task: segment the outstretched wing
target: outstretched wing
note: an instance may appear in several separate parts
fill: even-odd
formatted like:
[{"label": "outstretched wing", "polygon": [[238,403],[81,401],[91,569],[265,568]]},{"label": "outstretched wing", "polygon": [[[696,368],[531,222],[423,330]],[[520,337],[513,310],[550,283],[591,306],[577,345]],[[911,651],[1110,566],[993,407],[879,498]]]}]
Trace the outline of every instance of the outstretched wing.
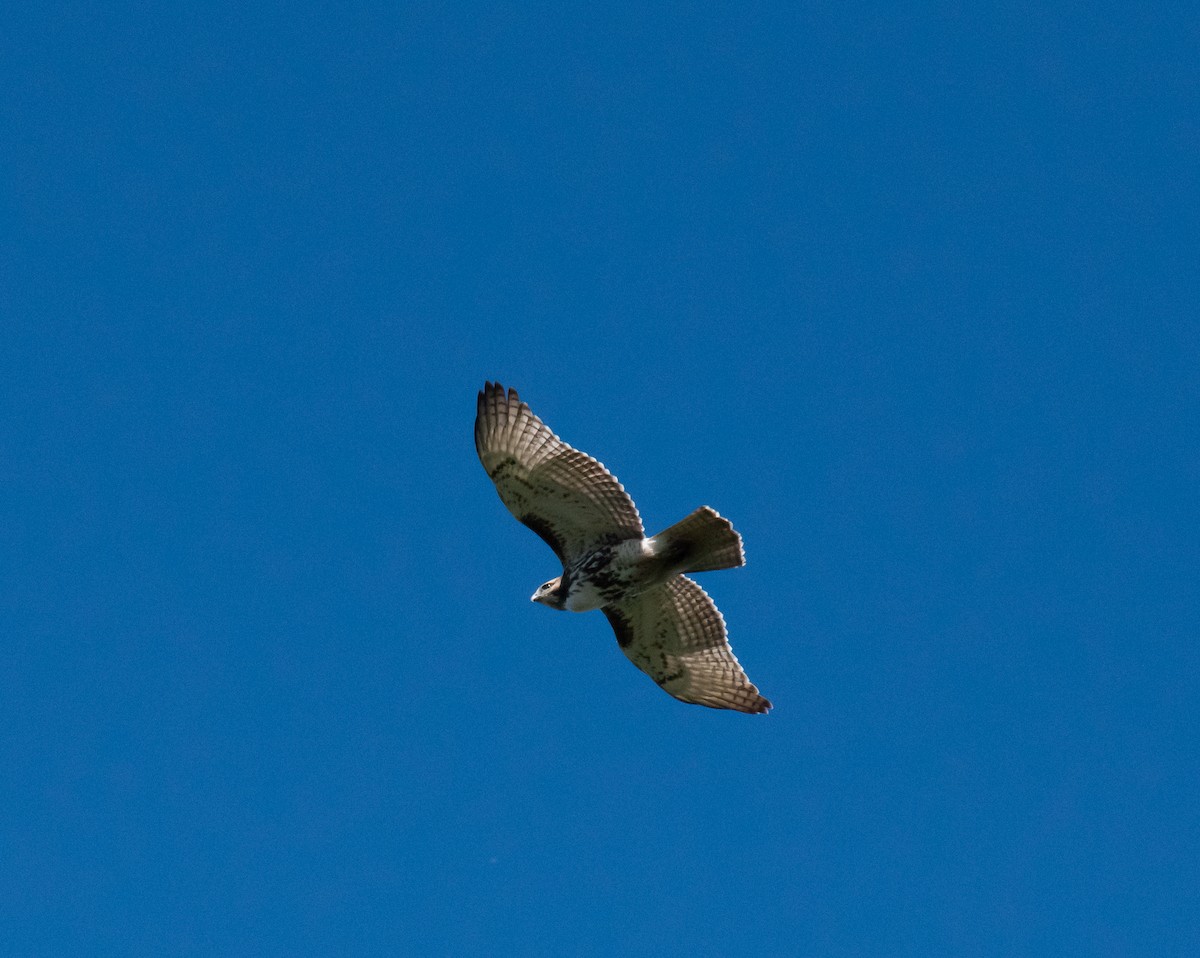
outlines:
[{"label": "outstretched wing", "polygon": [[684,576],[677,576],[662,585],[604,608],[622,650],[633,663],[672,696],[689,703],[750,713],[765,713],[773,706],[749,680],[728,643],[724,619],[712,600],[696,582]]},{"label": "outstretched wing", "polygon": [[564,564],[602,545],[645,535],[635,504],[614,476],[601,463],[561,441],[519,398],[516,390],[488,382],[478,396],[475,439],[478,456],[506,506],[522,522],[544,539]]}]

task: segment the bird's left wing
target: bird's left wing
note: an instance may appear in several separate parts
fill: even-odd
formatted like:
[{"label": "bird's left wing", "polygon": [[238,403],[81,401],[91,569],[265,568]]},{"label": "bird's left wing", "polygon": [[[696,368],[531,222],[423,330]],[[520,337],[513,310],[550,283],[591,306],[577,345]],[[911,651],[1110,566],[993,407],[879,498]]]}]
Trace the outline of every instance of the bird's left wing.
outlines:
[{"label": "bird's left wing", "polygon": [[619,646],[630,660],[672,696],[689,703],[750,713],[765,713],[773,706],[749,680],[728,643],[724,619],[713,601],[696,582],[685,576],[677,576],[664,584],[603,608],[615,632]]},{"label": "bird's left wing", "polygon": [[516,390],[488,382],[478,396],[474,443],[481,461],[507,508],[522,522],[544,539],[564,564],[599,546],[645,535],[635,504],[616,478],[601,463],[563,442],[520,400]]}]

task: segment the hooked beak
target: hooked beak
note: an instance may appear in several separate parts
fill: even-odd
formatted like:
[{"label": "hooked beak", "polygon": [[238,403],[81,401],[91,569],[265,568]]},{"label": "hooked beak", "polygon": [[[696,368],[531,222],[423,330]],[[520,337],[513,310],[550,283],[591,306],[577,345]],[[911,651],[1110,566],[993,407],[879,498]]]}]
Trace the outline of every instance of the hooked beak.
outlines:
[{"label": "hooked beak", "polygon": [[531,597],[531,601],[534,602],[547,605],[553,608],[559,608],[557,591],[560,585],[561,577],[542,584]]}]

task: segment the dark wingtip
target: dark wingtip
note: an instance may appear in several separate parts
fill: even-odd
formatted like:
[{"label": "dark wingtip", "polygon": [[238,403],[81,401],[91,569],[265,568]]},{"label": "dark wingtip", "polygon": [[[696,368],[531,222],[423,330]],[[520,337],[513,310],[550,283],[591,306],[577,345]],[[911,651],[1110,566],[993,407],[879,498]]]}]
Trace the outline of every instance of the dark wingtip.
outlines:
[{"label": "dark wingtip", "polygon": [[504,398],[511,402],[519,402],[519,397],[516,389],[510,387],[506,389],[499,381],[486,380],[483,388],[479,393],[480,400],[498,395],[500,398]]}]

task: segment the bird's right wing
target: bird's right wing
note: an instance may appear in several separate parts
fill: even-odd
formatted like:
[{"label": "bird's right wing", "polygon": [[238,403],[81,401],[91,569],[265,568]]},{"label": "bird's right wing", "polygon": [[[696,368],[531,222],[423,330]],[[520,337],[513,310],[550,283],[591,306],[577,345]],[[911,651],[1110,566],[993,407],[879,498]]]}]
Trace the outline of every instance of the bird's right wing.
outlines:
[{"label": "bird's right wing", "polygon": [[696,582],[685,576],[677,576],[663,585],[602,608],[615,632],[619,646],[630,660],[672,696],[689,703],[750,713],[765,713],[773,706],[749,680],[728,643],[724,619],[712,600]]},{"label": "bird's right wing", "polygon": [[480,459],[506,507],[522,522],[544,539],[564,564],[600,546],[645,535],[636,506],[618,481],[601,463],[563,442],[520,400],[516,391],[488,382],[478,396],[474,441]]}]

